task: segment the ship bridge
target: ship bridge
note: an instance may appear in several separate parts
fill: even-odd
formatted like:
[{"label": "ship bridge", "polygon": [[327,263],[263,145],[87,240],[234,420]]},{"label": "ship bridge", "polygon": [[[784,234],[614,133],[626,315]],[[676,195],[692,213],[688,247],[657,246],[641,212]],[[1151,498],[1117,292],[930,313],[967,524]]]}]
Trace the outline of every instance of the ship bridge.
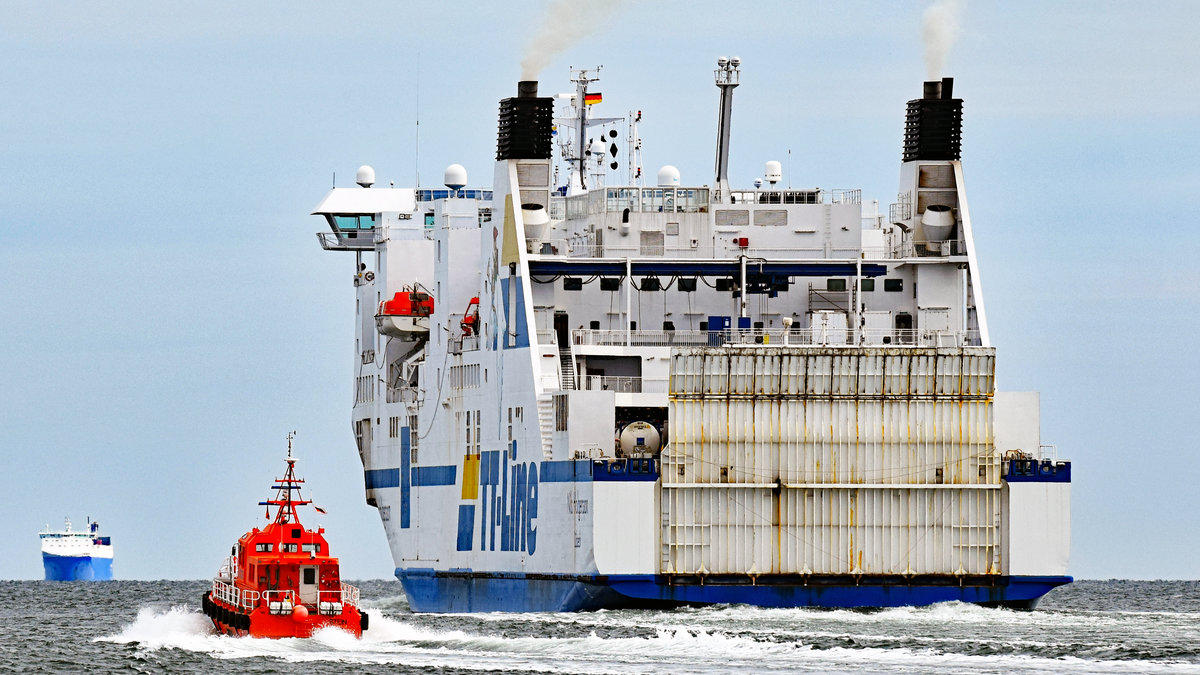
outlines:
[{"label": "ship bridge", "polygon": [[364,251],[373,250],[383,227],[394,221],[411,220],[416,209],[416,197],[413,189],[391,188],[335,188],[328,192],[311,213],[325,218],[331,231],[317,233],[322,248],[329,250],[343,250]]}]

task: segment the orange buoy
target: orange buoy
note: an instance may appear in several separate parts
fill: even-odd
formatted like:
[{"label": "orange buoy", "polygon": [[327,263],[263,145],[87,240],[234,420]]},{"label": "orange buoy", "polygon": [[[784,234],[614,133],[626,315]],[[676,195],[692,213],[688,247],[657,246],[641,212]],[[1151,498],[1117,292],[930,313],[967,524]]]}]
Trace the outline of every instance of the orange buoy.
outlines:
[{"label": "orange buoy", "polygon": [[303,620],[308,618],[308,611],[306,607],[302,605],[298,604],[293,607],[292,611],[292,615],[293,619],[298,620]]}]

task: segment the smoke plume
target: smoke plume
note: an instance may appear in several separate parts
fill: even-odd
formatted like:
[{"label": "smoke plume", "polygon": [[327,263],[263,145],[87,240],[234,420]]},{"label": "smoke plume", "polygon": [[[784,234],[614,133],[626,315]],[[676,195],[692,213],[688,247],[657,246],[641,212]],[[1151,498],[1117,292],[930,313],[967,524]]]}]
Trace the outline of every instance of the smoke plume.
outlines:
[{"label": "smoke plume", "polygon": [[541,71],[558,55],[573,44],[597,30],[624,4],[625,0],[549,0],[543,21],[528,43],[521,63],[523,80],[536,80]]},{"label": "smoke plume", "polygon": [[959,0],[937,0],[923,13],[923,27],[922,34],[924,45],[924,55],[927,71],[927,80],[937,80],[941,78],[948,54],[956,39],[959,31],[959,23],[963,2]]}]

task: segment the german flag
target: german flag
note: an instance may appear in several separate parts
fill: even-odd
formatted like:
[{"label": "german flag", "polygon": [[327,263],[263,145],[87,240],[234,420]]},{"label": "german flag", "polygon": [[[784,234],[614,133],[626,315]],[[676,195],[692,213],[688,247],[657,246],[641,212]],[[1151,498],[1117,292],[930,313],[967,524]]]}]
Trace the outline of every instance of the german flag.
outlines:
[{"label": "german flag", "polygon": [[596,104],[602,102],[602,93],[585,93],[584,100],[585,105],[589,105]]}]

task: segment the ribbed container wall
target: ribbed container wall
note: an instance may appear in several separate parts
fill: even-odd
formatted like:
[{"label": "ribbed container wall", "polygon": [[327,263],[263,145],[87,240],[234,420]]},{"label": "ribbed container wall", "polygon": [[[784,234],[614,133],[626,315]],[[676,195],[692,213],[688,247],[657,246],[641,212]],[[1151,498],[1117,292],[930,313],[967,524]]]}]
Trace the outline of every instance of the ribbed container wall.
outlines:
[{"label": "ribbed container wall", "polygon": [[672,356],[669,445],[663,456],[663,571],[668,573],[787,574],[980,574],[1000,572],[1000,474],[992,436],[994,349],[974,347],[947,349],[752,347],[687,349]]}]

